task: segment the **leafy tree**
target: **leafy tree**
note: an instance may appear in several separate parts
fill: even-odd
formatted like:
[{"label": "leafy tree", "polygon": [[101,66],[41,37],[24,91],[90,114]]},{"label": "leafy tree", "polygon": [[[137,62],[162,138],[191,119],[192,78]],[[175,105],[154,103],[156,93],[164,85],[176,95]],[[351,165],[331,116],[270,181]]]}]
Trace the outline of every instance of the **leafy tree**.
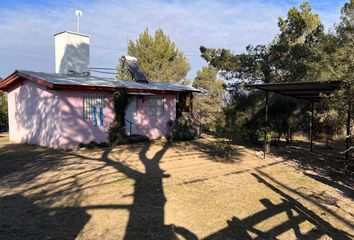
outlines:
[{"label": "leafy tree", "polygon": [[[242,88],[244,83],[262,82],[265,83],[281,81],[301,81],[310,79],[309,76],[314,73],[311,70],[321,56],[324,47],[320,44],[325,39],[330,43],[330,38],[327,39],[323,31],[323,27],[318,15],[313,13],[309,4],[306,2],[301,4],[299,9],[295,7],[290,9],[286,19],[279,18],[278,24],[280,32],[269,46],[263,45],[254,46],[250,45],[246,47],[246,53],[236,54],[226,49],[210,49],[203,47],[200,48],[203,58],[212,66],[221,72],[222,76],[228,80],[234,78],[232,100],[225,110],[226,127],[232,132],[247,132],[246,129],[256,129],[263,125],[264,105],[264,95],[257,93],[252,90]],[[301,109],[304,105],[283,96],[271,95],[269,108],[272,110],[271,129],[278,133],[278,138],[282,133],[289,132],[292,127],[302,125],[292,117],[294,112],[303,112]]]},{"label": "leafy tree", "polygon": [[[163,82],[177,82],[185,78],[190,69],[190,65],[184,54],[178,49],[173,41],[164,33],[162,29],[158,29],[153,36],[149,34],[148,29],[144,29],[146,30],[140,35],[136,41],[130,41],[128,45],[128,55],[138,58],[138,63],[142,70],[150,81]],[[118,65],[118,78],[123,77],[121,64]]]},{"label": "leafy tree", "polygon": [[294,7],[289,10],[287,19],[279,18],[278,24],[280,32],[269,46],[261,45],[254,46],[250,45],[246,47],[246,53],[236,54],[226,49],[209,49],[202,46],[200,49],[203,57],[209,64],[221,71],[223,76],[227,79],[241,79],[248,82],[261,81],[266,83],[274,81],[297,81],[306,80],[311,63],[317,61],[316,54],[312,49],[319,44],[324,36],[322,25],[318,15],[313,13],[309,4],[306,2],[300,5],[300,9]]},{"label": "leafy tree", "polygon": [[224,81],[217,78],[217,70],[212,67],[203,67],[201,71],[198,71],[193,83],[193,87],[197,88],[203,91],[200,95],[195,97],[193,107],[194,105],[194,112],[197,118],[202,120],[205,125],[211,130],[211,128],[215,128],[215,119],[216,115],[221,113],[223,104],[223,95],[225,87]]},{"label": "leafy tree", "polygon": [[228,80],[233,79],[245,79],[252,82],[259,80],[266,82],[270,82],[272,79],[272,72],[269,55],[267,47],[263,45],[259,45],[255,46],[250,45],[246,47],[246,52],[238,55],[235,54],[229,50],[225,49],[208,49],[203,46],[199,47],[203,58],[212,66],[219,70],[221,74],[224,78]]},{"label": "leafy tree", "polygon": [[333,54],[330,55],[331,61],[331,71],[333,75],[333,78],[345,81],[351,84],[354,78],[354,0],[351,0],[342,7],[341,12],[340,23],[336,27],[336,31],[335,35],[336,39],[336,48]]},{"label": "leafy tree", "polygon": [[338,132],[338,129],[334,128],[334,126],[345,126],[346,122],[346,118],[343,113],[346,113],[348,106],[348,100],[352,101],[354,93],[354,0],[350,0],[349,2],[345,3],[341,10],[340,22],[335,27],[335,31],[327,35],[328,41],[321,43],[324,45],[323,50],[321,53],[322,60],[315,70],[321,73],[320,78],[322,80],[340,80],[344,82],[346,86],[342,90],[337,92],[334,97],[327,99],[322,103],[322,107],[326,110],[317,117],[323,124],[327,134],[327,139]]}]

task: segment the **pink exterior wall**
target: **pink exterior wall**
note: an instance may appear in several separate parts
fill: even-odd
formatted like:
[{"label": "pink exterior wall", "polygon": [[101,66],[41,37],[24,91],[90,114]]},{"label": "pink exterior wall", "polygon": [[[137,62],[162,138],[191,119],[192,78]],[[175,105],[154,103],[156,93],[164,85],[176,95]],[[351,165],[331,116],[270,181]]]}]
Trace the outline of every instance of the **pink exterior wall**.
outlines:
[{"label": "pink exterior wall", "polygon": [[[75,148],[81,143],[89,143],[91,140],[99,143],[108,141],[108,131],[111,123],[114,117],[113,105],[110,93],[104,93],[106,105],[104,112],[104,126],[95,126],[92,120],[83,120],[83,95],[86,92],[76,91],[50,91],[43,87],[31,81],[27,81],[12,88],[8,94],[10,141],[47,146],[52,148],[69,149]],[[164,101],[164,115],[159,117],[149,116],[149,96],[141,96],[137,97],[137,134],[148,136],[151,139],[155,139],[169,135],[167,122],[176,118],[176,94],[162,94]]]},{"label": "pink exterior wall", "polygon": [[176,94],[160,94],[164,99],[164,112],[163,116],[156,117],[154,116],[149,116],[149,97],[145,96],[137,97],[137,133],[140,135],[144,135],[152,139],[157,139],[161,137],[164,137],[169,134],[169,130],[167,124],[169,120],[176,120]]},{"label": "pink exterior wall", "polygon": [[60,108],[59,106],[60,96],[58,91],[48,91],[43,87],[31,81],[25,81],[12,88],[8,93],[9,120],[10,140],[15,142],[33,144],[55,148],[60,148],[60,143],[61,132],[60,123]]},{"label": "pink exterior wall", "polygon": [[61,123],[62,131],[61,148],[73,148],[77,147],[81,143],[88,143],[94,141],[98,143],[107,142],[108,140],[108,132],[110,125],[114,118],[113,103],[110,99],[112,95],[109,93],[103,93],[105,98],[106,106],[104,109],[103,127],[98,122],[98,126],[95,126],[93,120],[84,120],[83,115],[83,95],[87,92],[75,91],[61,91],[60,107],[61,111]]}]

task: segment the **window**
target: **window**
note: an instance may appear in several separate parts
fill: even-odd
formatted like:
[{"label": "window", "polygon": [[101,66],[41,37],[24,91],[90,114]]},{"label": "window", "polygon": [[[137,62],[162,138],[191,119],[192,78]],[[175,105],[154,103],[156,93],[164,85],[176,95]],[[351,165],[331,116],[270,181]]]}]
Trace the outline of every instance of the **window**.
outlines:
[{"label": "window", "polygon": [[83,116],[85,120],[93,120],[96,126],[99,119],[101,127],[103,124],[103,110],[105,106],[103,94],[95,93],[87,93],[83,95]]},{"label": "window", "polygon": [[159,96],[151,96],[149,100],[149,115],[152,116],[162,116],[164,112],[163,98]]}]

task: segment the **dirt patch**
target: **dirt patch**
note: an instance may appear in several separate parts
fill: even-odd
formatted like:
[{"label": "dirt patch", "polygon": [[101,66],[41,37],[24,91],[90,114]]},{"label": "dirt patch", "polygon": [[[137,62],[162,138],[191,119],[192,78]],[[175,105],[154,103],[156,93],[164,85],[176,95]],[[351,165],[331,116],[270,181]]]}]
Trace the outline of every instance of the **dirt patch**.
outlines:
[{"label": "dirt patch", "polygon": [[[265,160],[260,157],[258,150],[239,145],[234,145],[234,154],[225,160],[213,148],[214,139],[210,137],[188,142],[169,143],[165,142],[135,144],[89,151],[64,152],[33,146],[9,143],[6,137],[1,137],[0,145],[0,239],[181,239],[352,239],[354,234],[352,186],[347,185],[350,180],[332,179],[313,170],[318,170],[320,166],[307,165],[305,170],[298,161],[279,155],[269,157]],[[295,148],[292,158],[304,158],[308,150]],[[327,157],[321,155],[321,162]],[[288,147],[281,151],[293,150]]]}]

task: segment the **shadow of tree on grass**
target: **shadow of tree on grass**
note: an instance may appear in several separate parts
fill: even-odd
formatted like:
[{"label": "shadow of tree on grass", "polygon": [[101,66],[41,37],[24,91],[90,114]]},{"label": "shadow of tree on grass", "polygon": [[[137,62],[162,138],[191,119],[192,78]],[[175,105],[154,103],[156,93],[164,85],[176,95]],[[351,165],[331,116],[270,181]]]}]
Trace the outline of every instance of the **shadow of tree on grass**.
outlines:
[{"label": "shadow of tree on grass", "polygon": [[[72,239],[77,237],[90,218],[86,210],[103,209],[121,209],[129,211],[129,216],[123,239],[199,239],[194,233],[183,227],[164,224],[166,200],[162,179],[170,177],[160,166],[161,161],[171,145],[166,141],[161,148],[150,158],[148,152],[153,143],[146,143],[134,146],[134,151],[139,151],[139,161],[144,165],[144,171],[139,171],[120,160],[111,157],[112,148],[103,149],[102,154],[97,158],[72,152],[59,152],[32,146],[24,146],[28,154],[24,159],[16,159],[25,153],[15,153],[19,145],[1,147],[0,157],[9,156],[9,158],[0,161],[0,180],[8,186],[15,187],[32,181],[37,176],[51,169],[57,170],[68,164],[80,171],[69,177],[75,179],[69,183],[65,182],[66,178],[51,179],[44,183],[36,184],[29,189],[25,189],[24,192],[48,185],[52,188],[59,187],[52,184],[58,184],[62,189],[52,192],[42,190],[29,197],[24,197],[24,193],[10,195],[0,198],[0,239],[40,239],[44,238],[61,239]],[[234,174],[249,172],[263,184],[281,197],[281,203],[275,204],[266,198],[260,200],[265,209],[241,220],[235,217],[228,221],[228,227],[212,234],[204,239],[252,239],[251,233],[256,235],[255,239],[268,238],[275,238],[287,231],[293,230],[298,239],[318,239],[326,234],[334,239],[350,239],[349,235],[337,229],[278,187],[279,186],[305,199],[308,197],[293,190],[263,173],[260,169],[255,169],[257,174],[251,170],[229,173]],[[134,180],[133,204],[121,205],[117,204],[80,206],[80,192],[88,187],[77,181],[76,177],[82,174],[94,174],[105,167],[113,167],[116,171],[124,174],[126,179]],[[267,231],[258,230],[256,225],[274,216],[279,213],[286,213],[289,219]],[[74,206],[47,208],[38,203],[54,203],[59,195],[69,195],[78,203]],[[308,199],[330,214],[336,217],[350,227],[353,227],[334,212],[311,199]],[[306,221],[310,222],[315,227],[307,233],[300,232],[300,224]],[[87,169],[80,169],[80,162],[89,162],[91,161],[98,162],[103,164]],[[63,161],[68,158],[78,158],[77,162],[69,163]],[[98,182],[95,187],[105,183]],[[96,178],[87,181],[95,182]],[[7,228],[10,224],[13,228]],[[202,180],[208,181],[208,178]]]},{"label": "shadow of tree on grass", "polygon": [[[261,172],[261,174],[251,173],[257,180],[281,196],[281,203],[274,204],[268,199],[261,199],[260,201],[264,207],[264,210],[260,211],[245,218],[241,219],[233,216],[231,220],[227,221],[227,227],[216,232],[203,239],[206,240],[239,239],[277,239],[282,234],[292,229],[297,239],[320,239],[326,235],[334,239],[342,240],[351,239],[351,235],[334,227],[322,218],[295,199],[270,182],[271,178],[265,179],[267,175]],[[288,219],[286,221],[275,226],[266,231],[258,230],[257,225],[281,213],[286,213]],[[315,226],[305,233],[300,232],[300,225],[306,221]]]},{"label": "shadow of tree on grass", "polygon": [[40,207],[30,199],[18,194],[4,196],[0,198],[1,213],[0,214],[0,239],[75,239],[85,225],[89,221],[90,217],[86,212],[85,209],[62,208],[50,209]]},{"label": "shadow of tree on grass", "polygon": [[134,185],[133,202],[129,209],[129,218],[124,239],[130,240],[141,239],[178,239],[177,235],[181,235],[194,236],[191,232],[184,228],[171,225],[165,225],[164,220],[164,208],[167,200],[164,193],[163,182],[163,178],[171,177],[160,168],[160,162],[166,152],[170,146],[170,142],[165,142],[162,148],[151,158],[147,158],[147,153],[152,143],[145,143],[139,153],[139,159],[143,164],[145,169],[144,173],[135,170],[125,165],[121,162],[114,161],[109,158],[109,149],[105,150],[102,155],[101,160],[106,162],[109,165],[115,168],[120,172],[124,173],[127,177],[134,180]]}]

